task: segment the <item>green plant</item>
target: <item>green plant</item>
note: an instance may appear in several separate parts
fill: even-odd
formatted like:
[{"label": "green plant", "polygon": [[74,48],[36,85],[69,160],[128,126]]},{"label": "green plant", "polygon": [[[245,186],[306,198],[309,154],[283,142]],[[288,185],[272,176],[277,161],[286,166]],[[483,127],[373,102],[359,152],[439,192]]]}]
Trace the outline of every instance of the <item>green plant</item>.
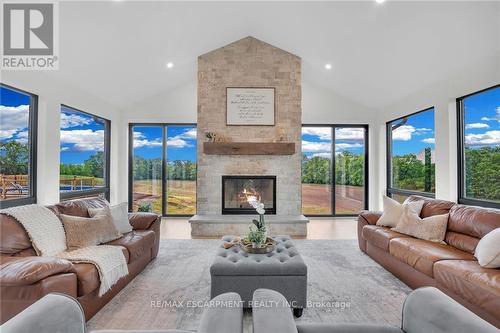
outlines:
[{"label": "green plant", "polygon": [[152,202],[148,201],[147,202],[143,202],[139,204],[137,212],[152,212]]},{"label": "green plant", "polygon": [[264,244],[266,240],[266,236],[265,229],[255,229],[250,226],[249,228],[250,230],[247,235],[246,238],[249,242],[255,243],[261,245],[259,244]]}]

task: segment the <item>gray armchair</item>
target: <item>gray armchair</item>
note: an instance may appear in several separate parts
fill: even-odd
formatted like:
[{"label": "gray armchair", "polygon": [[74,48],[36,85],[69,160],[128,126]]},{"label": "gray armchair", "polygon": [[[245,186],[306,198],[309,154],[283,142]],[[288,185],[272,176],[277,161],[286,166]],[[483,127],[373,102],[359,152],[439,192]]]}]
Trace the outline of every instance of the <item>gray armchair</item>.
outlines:
[{"label": "gray armchair", "polygon": [[254,307],[253,312],[254,333],[367,333],[480,333],[499,333],[498,329],[476,315],[437,289],[430,287],[423,287],[415,290],[407,297],[403,306],[401,327],[394,327],[382,325],[358,324],[296,324],[284,297],[276,291],[265,289],[259,289],[254,292],[253,302],[257,304],[268,304],[268,307]]},{"label": "gray armchair", "polygon": [[[64,294],[52,293],[42,298],[32,305],[5,323],[0,328],[0,332],[5,333],[33,332],[42,333],[86,333],[85,318],[83,310],[78,302],[70,296]],[[216,306],[205,309],[202,315],[198,333],[242,333],[243,309],[240,296],[235,293],[225,293],[214,298],[212,303]],[[101,331],[93,331],[92,333],[186,333],[189,331],[175,330],[160,330],[156,331],[136,330],[103,330]]]}]

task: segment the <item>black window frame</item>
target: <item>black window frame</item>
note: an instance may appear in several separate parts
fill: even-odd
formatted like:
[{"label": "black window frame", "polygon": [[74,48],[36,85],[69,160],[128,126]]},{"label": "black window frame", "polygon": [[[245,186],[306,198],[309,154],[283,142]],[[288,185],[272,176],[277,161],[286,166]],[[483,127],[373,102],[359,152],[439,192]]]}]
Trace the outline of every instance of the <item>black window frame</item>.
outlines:
[{"label": "black window frame", "polygon": [[29,183],[29,196],[21,198],[0,201],[0,209],[31,204],[35,204],[37,201],[37,154],[38,110],[38,95],[26,91],[0,82],[1,87],[26,95],[30,97],[29,117],[28,124],[29,167],[28,169]]},{"label": "black window frame", "polygon": [[[60,200],[62,201],[81,198],[88,197],[103,195],[109,202],[110,198],[110,176],[111,132],[111,120],[82,110],[68,105],[64,103],[60,105],[60,113],[62,113],[62,109],[63,107],[98,119],[104,121],[104,149],[103,151],[105,156],[104,163],[104,186],[98,189],[70,191],[64,192],[59,191]],[[60,180],[60,171],[59,173],[59,182]]]},{"label": "black window frame", "polygon": [[392,176],[392,123],[399,120],[403,120],[412,116],[432,110],[434,111],[434,131],[435,129],[435,106],[431,106],[416,112],[397,118],[390,120],[386,122],[386,195],[391,198],[394,195],[408,196],[415,195],[431,198],[435,198],[435,193],[429,192],[417,191],[394,188],[392,186],[393,181]]},{"label": "black window frame", "polygon": [[[335,133],[335,129],[340,128],[362,128],[365,130],[364,145],[364,158],[365,162],[364,167],[364,197],[363,210],[369,210],[369,124],[301,124],[301,130],[305,127],[329,127],[332,132],[332,138],[331,157],[332,161],[331,165],[332,171],[331,210],[332,214],[303,214],[307,217],[351,217],[358,216],[358,214],[336,214],[336,193],[335,189],[336,171],[335,144],[336,138]],[[301,189],[302,187],[302,165],[301,167]],[[302,134],[301,136],[301,144],[302,142]],[[302,192],[301,194],[301,201],[302,199]]]},{"label": "black window frame", "polygon": [[458,189],[457,202],[462,204],[494,208],[500,209],[500,203],[482,199],[466,198],[465,179],[465,171],[466,173],[465,164],[465,117],[463,105],[464,99],[491,90],[500,88],[500,84],[498,84],[463,96],[456,99],[457,132],[457,174],[458,178],[457,181]]},{"label": "black window frame", "polygon": [[[162,168],[161,172],[162,200],[162,211],[161,213],[162,217],[189,217],[194,216],[197,212],[197,205],[195,205],[195,214],[167,214],[167,180],[167,148],[167,131],[164,129],[170,126],[195,126],[197,129],[197,123],[146,123],[142,122],[136,123],[128,123],[129,128],[128,135],[128,177],[128,206],[129,212],[133,212],[133,177],[134,135],[133,136],[134,127],[162,127]],[[198,156],[196,156],[196,163],[198,163]],[[196,184],[198,179],[196,178]]]}]

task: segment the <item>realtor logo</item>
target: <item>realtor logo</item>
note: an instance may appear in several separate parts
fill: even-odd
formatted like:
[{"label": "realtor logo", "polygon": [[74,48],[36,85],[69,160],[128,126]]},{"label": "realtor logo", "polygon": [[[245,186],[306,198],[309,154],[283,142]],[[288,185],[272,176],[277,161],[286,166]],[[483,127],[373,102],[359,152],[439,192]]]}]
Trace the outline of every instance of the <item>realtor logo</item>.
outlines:
[{"label": "realtor logo", "polygon": [[1,65],[1,69],[22,70],[51,70],[58,69],[57,41],[58,33],[57,16],[58,12],[56,3],[4,3],[2,7],[3,28],[2,43],[3,48]]}]

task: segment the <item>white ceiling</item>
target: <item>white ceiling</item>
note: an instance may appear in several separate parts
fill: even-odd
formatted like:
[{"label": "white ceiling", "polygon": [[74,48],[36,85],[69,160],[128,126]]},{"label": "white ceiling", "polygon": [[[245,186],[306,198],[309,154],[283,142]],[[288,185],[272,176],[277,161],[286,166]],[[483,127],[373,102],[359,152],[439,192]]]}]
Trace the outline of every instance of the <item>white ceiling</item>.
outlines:
[{"label": "white ceiling", "polygon": [[[48,74],[78,86],[120,108],[124,108],[141,100],[195,80],[197,56],[246,36],[250,35],[300,56],[303,61],[303,80],[320,85],[365,106],[380,109],[428,85],[445,79],[463,68],[470,67],[500,53],[500,2],[397,2],[388,0],[382,6],[372,1],[358,2],[243,2],[195,3],[110,1],[106,2],[61,2],[60,7],[60,71]],[[168,60],[174,63],[174,69],[167,70],[165,65]],[[325,63],[332,63],[332,71],[324,70]]]}]

